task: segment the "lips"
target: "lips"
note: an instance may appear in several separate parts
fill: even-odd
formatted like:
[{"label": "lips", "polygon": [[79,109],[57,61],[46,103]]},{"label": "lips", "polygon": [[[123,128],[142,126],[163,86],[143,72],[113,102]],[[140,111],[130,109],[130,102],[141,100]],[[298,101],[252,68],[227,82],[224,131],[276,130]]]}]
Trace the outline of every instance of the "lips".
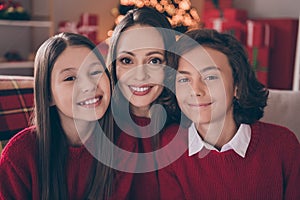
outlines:
[{"label": "lips", "polygon": [[86,99],[78,103],[77,104],[84,107],[91,108],[89,107],[94,107],[100,104],[101,102],[102,96],[99,96],[97,97]]},{"label": "lips", "polygon": [[189,103],[187,104],[191,107],[202,108],[204,108],[208,106],[212,105],[212,103],[210,102],[208,103],[203,103],[199,104]]},{"label": "lips", "polygon": [[129,88],[134,95],[141,96],[148,94],[151,90],[153,86],[146,85],[140,86],[135,86],[129,85]]}]

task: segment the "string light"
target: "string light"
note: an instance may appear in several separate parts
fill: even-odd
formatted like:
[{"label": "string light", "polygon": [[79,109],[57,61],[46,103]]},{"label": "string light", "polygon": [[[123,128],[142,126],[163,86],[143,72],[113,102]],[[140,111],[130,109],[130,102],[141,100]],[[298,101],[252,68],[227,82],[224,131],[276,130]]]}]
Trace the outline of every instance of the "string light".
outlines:
[{"label": "string light", "polygon": [[[188,29],[190,29],[198,27],[200,23],[200,18],[197,11],[192,5],[190,1],[191,0],[120,0],[120,4],[123,6],[134,6],[140,8],[145,6],[154,8],[160,12],[165,13],[167,18],[172,26],[172,27],[176,28],[177,27],[184,26]],[[120,15],[116,17],[115,24],[117,24],[122,20],[124,16]],[[120,13],[115,11],[117,10],[112,10],[111,12],[113,16],[114,16]],[[111,35],[111,32],[107,33]]]}]

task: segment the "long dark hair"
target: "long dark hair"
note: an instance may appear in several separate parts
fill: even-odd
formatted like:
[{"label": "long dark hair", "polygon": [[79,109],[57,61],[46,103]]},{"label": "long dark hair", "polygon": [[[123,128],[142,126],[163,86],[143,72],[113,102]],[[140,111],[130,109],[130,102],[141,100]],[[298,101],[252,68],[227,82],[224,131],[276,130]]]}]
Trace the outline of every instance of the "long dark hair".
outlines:
[{"label": "long dark hair", "polygon": [[[107,64],[111,72],[112,78],[115,85],[115,89],[113,95],[112,104],[118,106],[120,101],[120,99],[125,100],[125,98],[119,88],[117,84],[118,80],[117,81],[116,69],[117,49],[118,41],[122,33],[130,27],[137,25],[144,25],[153,27],[157,29],[161,35],[163,39],[164,43],[166,63],[168,67],[171,57],[170,59],[171,54],[168,50],[175,42],[175,33],[172,28],[169,22],[165,16],[154,9],[148,7],[144,7],[131,10],[127,13],[120,23],[116,26],[110,39],[110,46]],[[156,130],[160,127],[165,127],[169,124],[177,120],[172,113],[174,108],[173,103],[175,100],[175,96],[169,88],[165,87],[160,95],[151,105],[158,104],[162,105],[167,113],[167,120],[164,125],[159,110],[154,110],[151,114],[151,120],[154,125],[153,129]],[[152,139],[153,148],[158,147],[159,143],[159,134],[156,134]],[[117,112],[121,113],[128,112],[127,107],[123,106],[119,106],[121,110]],[[165,77],[169,76],[169,70],[165,70]],[[124,119],[122,123],[126,124],[126,119]],[[170,85],[165,82],[164,85]]]},{"label": "long dark hair", "polygon": [[[83,46],[89,48],[98,57],[104,68],[106,66],[103,58],[93,43],[88,39],[82,35],[70,33],[61,33],[50,38],[41,45],[37,52],[34,65],[35,72],[34,73],[35,80],[34,95],[35,104],[34,119],[33,123],[36,127],[39,149],[38,155],[39,161],[39,175],[40,195],[41,199],[67,199],[67,184],[65,168],[68,147],[67,140],[60,122],[57,110],[55,106],[51,106],[51,74],[55,63],[57,59],[68,46]],[[110,195],[112,180],[112,170],[106,166],[94,159],[94,170],[91,170],[91,180],[86,190],[86,199],[104,199]],[[113,140],[113,121],[109,109],[102,118],[98,120],[100,125],[109,139]],[[110,77],[107,69],[106,71],[107,76]],[[99,151],[108,151],[102,149]]]},{"label": "long dark hair", "polygon": [[192,30],[182,35],[176,43],[173,49],[175,53],[173,66],[177,71],[178,65],[178,61],[181,55],[195,48],[199,44],[203,47],[208,47],[224,54],[227,58],[232,69],[232,73],[234,81],[234,84],[237,88],[237,97],[233,101],[234,119],[236,124],[238,125],[242,123],[251,124],[257,121],[263,116],[264,108],[267,104],[268,92],[267,88],[257,80],[253,69],[250,64],[246,51],[240,42],[230,34],[220,33],[214,30],[206,29],[201,29],[197,30]]}]

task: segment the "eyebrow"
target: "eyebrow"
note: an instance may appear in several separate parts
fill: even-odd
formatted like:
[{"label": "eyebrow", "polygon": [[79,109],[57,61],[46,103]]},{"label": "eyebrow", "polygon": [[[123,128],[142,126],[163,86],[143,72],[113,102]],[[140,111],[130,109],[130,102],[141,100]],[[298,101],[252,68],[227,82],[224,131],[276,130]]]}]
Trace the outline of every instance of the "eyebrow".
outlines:
[{"label": "eyebrow", "polygon": [[[207,66],[209,67],[205,67],[205,68],[200,70],[200,73],[204,73],[204,72],[212,70],[216,70],[221,71],[220,68],[219,68],[215,66]],[[188,71],[182,70],[178,70],[179,73],[184,74],[190,75],[191,73]]]},{"label": "eyebrow", "polygon": [[164,53],[159,51],[153,51],[146,54],[146,56],[149,56],[155,54],[159,54],[163,56],[164,56]]},{"label": "eyebrow", "polygon": [[[149,52],[145,55],[148,56],[155,54],[159,54],[163,56],[164,56],[164,53],[159,51],[153,51]],[[135,56],[134,53],[126,51],[121,51],[119,54],[123,53],[128,54],[132,56]]]},{"label": "eyebrow", "polygon": [[67,71],[76,71],[76,69],[71,67],[67,68],[66,68],[60,71],[60,75],[61,74]]}]

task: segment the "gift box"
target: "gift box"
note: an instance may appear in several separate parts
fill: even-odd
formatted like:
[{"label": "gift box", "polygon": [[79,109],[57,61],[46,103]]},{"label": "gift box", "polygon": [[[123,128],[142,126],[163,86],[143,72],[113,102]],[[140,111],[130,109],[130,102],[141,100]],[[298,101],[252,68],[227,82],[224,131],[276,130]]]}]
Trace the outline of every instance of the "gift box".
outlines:
[{"label": "gift box", "polygon": [[247,20],[247,46],[250,47],[270,47],[271,43],[271,28],[269,24],[251,20]]},{"label": "gift box", "polygon": [[274,89],[291,90],[293,83],[293,79],[295,60],[296,48],[298,28],[298,19],[284,18],[276,18],[278,19],[272,18],[274,19],[256,19],[256,21],[269,24],[271,28],[271,44],[272,48],[270,50],[269,70],[269,74],[268,87]]},{"label": "gift box", "polygon": [[227,20],[228,21],[239,21],[243,23],[247,21],[248,15],[247,11],[242,9],[227,8],[225,9],[211,9],[203,12],[202,21],[203,19],[204,23],[216,18],[223,18]]},{"label": "gift box", "polygon": [[237,39],[244,45],[245,44],[246,36],[246,28],[244,24],[238,21],[228,21],[227,19],[217,18],[215,19],[213,19],[207,22],[205,28],[214,29],[218,31],[218,32],[227,33],[231,34],[232,35]]},{"label": "gift box", "polygon": [[255,72],[257,78],[260,82],[266,86],[268,86],[268,76],[269,62],[270,48],[266,47],[256,48],[258,47],[247,47],[246,50],[247,50],[250,63]]},{"label": "gift box", "polygon": [[[233,0],[221,0],[219,1],[218,2],[218,6],[220,9],[229,8],[233,7]],[[215,5],[214,5],[212,0],[205,0],[204,3],[204,10],[214,9],[216,8]]]},{"label": "gift box", "polygon": [[89,39],[95,43],[97,43],[98,22],[98,15],[94,14],[87,13],[83,13],[82,15],[81,13],[80,19],[77,25],[77,29],[80,34],[84,35],[89,38]]},{"label": "gift box", "polygon": [[65,21],[61,21],[60,23],[59,21],[58,27],[58,31],[61,32],[65,32],[78,33],[77,27],[77,23],[75,22]]}]

